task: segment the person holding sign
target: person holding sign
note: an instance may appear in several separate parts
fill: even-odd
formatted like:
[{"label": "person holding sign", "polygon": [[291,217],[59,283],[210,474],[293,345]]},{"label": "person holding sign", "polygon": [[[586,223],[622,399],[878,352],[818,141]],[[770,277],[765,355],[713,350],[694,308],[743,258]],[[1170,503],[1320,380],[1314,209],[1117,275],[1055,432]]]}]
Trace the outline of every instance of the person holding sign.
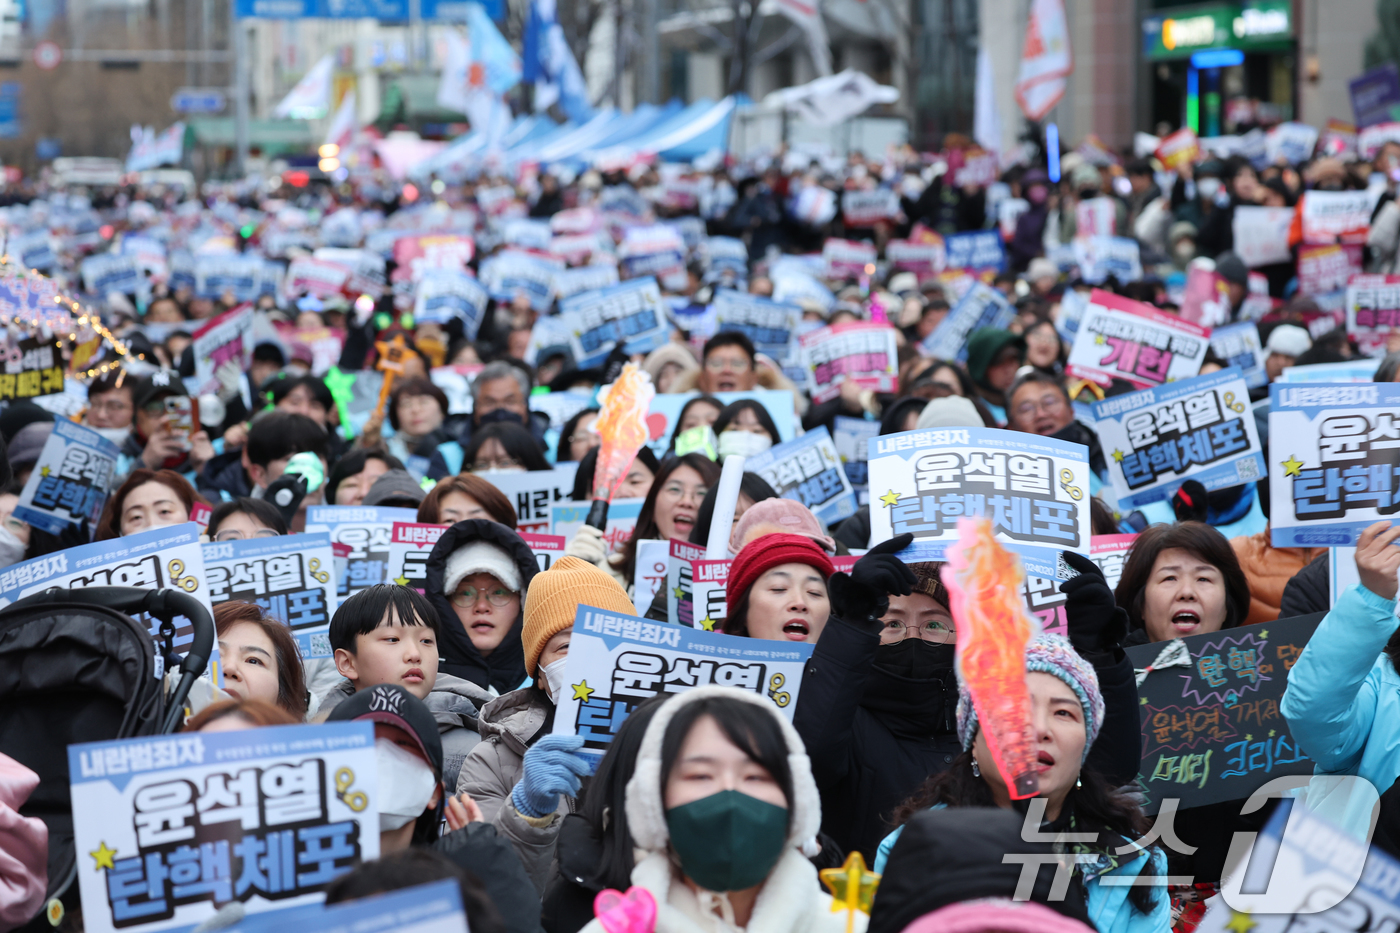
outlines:
[{"label": "person holding sign", "polygon": [[[1044,832],[1070,832],[1091,837],[1082,841],[1075,836],[1075,850],[1089,858],[1077,858],[1072,872],[1085,892],[1089,916],[1100,933],[1160,933],[1170,928],[1170,901],[1165,891],[1145,880],[1166,873],[1166,858],[1158,848],[1135,844],[1148,830],[1148,822],[1136,805],[1086,761],[1105,720],[1105,704],[1094,668],[1062,636],[1038,635],[1026,646],[1026,678],[1031,700],[1031,727],[1038,763],[1039,793],[1032,801],[1027,824]],[[916,813],[936,807],[994,806],[1011,809],[1011,800],[991,756],[966,687],[961,685],[957,712],[958,734],[963,750],[946,771],[927,780],[895,813],[901,827],[881,841],[873,870],[882,871],[905,823]],[[1136,885],[1116,878],[1144,878]]]},{"label": "person holding sign", "polygon": [[[867,918],[859,913],[832,912],[832,898],[821,889],[816,870],[800,849],[817,835],[821,807],[802,739],[767,698],[731,687],[698,687],[672,697],[657,710],[646,730],[633,776],[627,786],[625,809],[640,858],[631,874],[631,884],[648,890],[658,905],[656,933],[753,929],[783,933],[865,933]],[[608,928],[597,918],[583,928],[583,933],[604,933]]]}]

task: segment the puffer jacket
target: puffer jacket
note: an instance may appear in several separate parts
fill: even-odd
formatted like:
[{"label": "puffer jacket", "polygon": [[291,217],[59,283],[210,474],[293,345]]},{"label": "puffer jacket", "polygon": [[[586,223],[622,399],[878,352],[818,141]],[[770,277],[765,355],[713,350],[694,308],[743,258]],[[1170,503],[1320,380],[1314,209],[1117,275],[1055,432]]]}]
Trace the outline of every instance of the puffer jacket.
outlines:
[{"label": "puffer jacket", "polygon": [[1266,527],[1264,531],[1257,534],[1232,538],[1230,544],[1248,581],[1251,598],[1249,613],[1243,624],[1255,624],[1273,621],[1281,617],[1280,612],[1284,590],[1289,581],[1321,553],[1326,553],[1326,548],[1278,548],[1271,546],[1270,529]]},{"label": "puffer jacket", "polygon": [[[472,682],[486,689],[502,694],[519,688],[526,678],[521,637],[524,593],[539,567],[533,553],[515,531],[499,523],[482,519],[473,519],[456,523],[445,531],[434,547],[426,563],[425,595],[438,614],[441,630],[440,671]],[[512,558],[520,573],[522,613],[500,644],[488,657],[483,658],[474,645],[444,590],[446,561],[453,552],[474,541],[484,541],[498,546]]]},{"label": "puffer jacket", "polygon": [[1281,597],[1279,618],[1285,619],[1308,614],[1328,611],[1331,607],[1330,563],[1329,550],[1324,548],[1319,556],[1297,573],[1286,584]]},{"label": "puffer jacket", "polygon": [[[662,799],[662,740],[674,716],[689,703],[720,696],[754,704],[774,716],[786,740],[793,784],[787,845],[769,872],[756,899],[745,933],[865,933],[868,917],[856,911],[851,928],[844,912],[832,912],[832,899],[820,886],[816,869],[798,848],[816,837],[821,818],[819,798],[803,743],[795,730],[768,700],[749,692],[723,687],[700,687],[677,695],[656,711],[643,739],[635,769],[626,789],[626,816],[637,851],[637,861],[631,877],[632,884],[648,889],[658,905],[654,933],[730,933],[735,930],[726,894],[694,890],[685,883],[670,853],[669,837]],[[595,918],[581,933],[604,933],[605,927]]]},{"label": "puffer jacket", "polygon": [[555,845],[562,817],[575,810],[575,800],[562,795],[556,812],[542,819],[527,818],[518,812],[511,801],[511,793],[523,773],[523,758],[530,745],[551,731],[555,708],[543,691],[533,686],[513,691],[491,701],[482,710],[477,724],[482,740],[471,752],[463,763],[456,786],[456,793],[468,793],[479,805],[485,819],[513,844],[538,892],[542,894],[552,873]]}]

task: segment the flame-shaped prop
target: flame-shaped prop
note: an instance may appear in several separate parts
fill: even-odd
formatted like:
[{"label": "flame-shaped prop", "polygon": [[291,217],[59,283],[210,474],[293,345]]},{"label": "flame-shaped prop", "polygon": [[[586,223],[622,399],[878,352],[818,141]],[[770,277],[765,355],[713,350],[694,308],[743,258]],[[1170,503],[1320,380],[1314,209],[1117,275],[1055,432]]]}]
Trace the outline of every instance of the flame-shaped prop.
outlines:
[{"label": "flame-shaped prop", "polygon": [[948,551],[948,567],[953,571],[941,580],[948,589],[957,633],[956,656],[958,673],[969,690],[978,719],[997,768],[1012,800],[1034,797],[1039,791],[1036,754],[1030,735],[1030,702],[1026,680],[1025,649],[1038,627],[1025,608],[1021,595],[1024,573],[1018,558],[996,542],[990,520],[961,518],[958,524],[960,541]]},{"label": "flame-shaped prop", "polygon": [[650,432],[646,420],[650,405],[655,393],[648,374],[629,362],[615,381],[601,390],[599,396],[601,411],[594,428],[599,433],[601,440],[593,482],[593,504],[587,523],[601,530],[606,526],[608,504],[616,494],[638,452],[649,438]]}]

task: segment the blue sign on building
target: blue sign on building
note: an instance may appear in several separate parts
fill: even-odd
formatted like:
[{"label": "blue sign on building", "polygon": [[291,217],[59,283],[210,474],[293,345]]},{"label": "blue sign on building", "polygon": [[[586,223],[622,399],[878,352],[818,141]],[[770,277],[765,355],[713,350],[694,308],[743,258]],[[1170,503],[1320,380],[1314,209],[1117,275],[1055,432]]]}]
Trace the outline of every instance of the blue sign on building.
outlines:
[{"label": "blue sign on building", "polygon": [[0,84],[0,138],[10,139],[17,138],[21,135],[21,127],[19,110],[20,106],[21,86],[20,82],[5,82]]}]

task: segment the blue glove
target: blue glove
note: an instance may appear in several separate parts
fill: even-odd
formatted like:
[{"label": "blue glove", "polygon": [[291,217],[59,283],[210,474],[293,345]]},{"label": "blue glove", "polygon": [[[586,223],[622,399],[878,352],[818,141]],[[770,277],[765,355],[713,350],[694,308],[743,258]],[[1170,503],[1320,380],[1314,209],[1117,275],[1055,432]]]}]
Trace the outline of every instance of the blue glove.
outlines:
[{"label": "blue glove", "polygon": [[516,810],[525,817],[540,818],[556,811],[561,793],[576,797],[580,788],[580,778],[591,771],[591,763],[578,753],[585,741],[579,736],[549,735],[537,741],[526,753],[523,760],[523,775],[512,790],[511,799]]}]

